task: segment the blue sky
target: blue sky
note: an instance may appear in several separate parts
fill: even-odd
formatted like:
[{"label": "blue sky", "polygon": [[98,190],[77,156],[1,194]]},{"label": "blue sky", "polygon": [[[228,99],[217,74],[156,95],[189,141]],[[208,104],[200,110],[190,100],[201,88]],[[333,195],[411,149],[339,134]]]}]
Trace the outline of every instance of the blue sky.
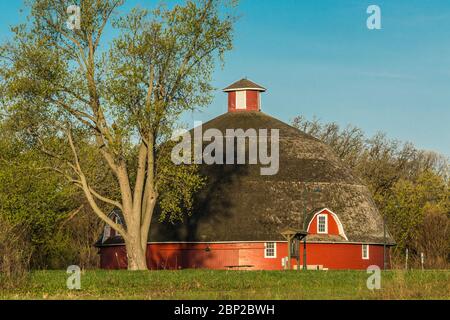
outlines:
[{"label": "blue sky", "polygon": [[[219,89],[243,77],[247,77],[268,88],[268,92],[263,96],[263,111],[286,122],[300,114],[310,119],[315,116],[324,121],[335,121],[343,126],[351,124],[361,127],[369,136],[383,130],[389,137],[412,142],[420,148],[438,151],[450,157],[450,0],[391,0],[387,1],[375,0],[319,0],[242,0],[238,10],[241,18],[236,27],[234,50],[226,56],[225,68],[217,68],[214,78],[214,85]],[[19,13],[22,4],[22,0],[0,1],[0,40],[6,39],[9,32],[8,26],[23,19]],[[209,108],[183,119],[192,123],[194,119],[205,121],[226,112],[226,96],[218,89],[214,101]],[[367,7],[372,4],[380,5],[382,13],[382,30],[369,31],[366,26]],[[156,1],[130,0],[124,10],[132,6],[151,7]]]}]

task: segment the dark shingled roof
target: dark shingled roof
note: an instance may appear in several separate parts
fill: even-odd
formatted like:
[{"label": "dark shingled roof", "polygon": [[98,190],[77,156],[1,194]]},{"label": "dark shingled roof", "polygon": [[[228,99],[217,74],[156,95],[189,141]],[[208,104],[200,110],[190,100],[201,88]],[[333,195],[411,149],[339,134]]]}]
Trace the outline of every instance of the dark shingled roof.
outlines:
[{"label": "dark shingled roof", "polygon": [[[327,208],[334,212],[339,218],[349,242],[383,243],[383,219],[376,207],[368,189],[326,144],[303,132],[261,112],[226,113],[203,125],[203,129],[216,128],[224,132],[228,129],[280,129],[280,170],[276,176],[260,176],[260,165],[225,165],[201,166],[201,173],[208,178],[207,184],[196,197],[194,213],[182,222],[172,224],[168,222],[160,223],[156,213],[152,224],[149,242],[200,242],[255,241],[285,241],[280,232],[287,228],[303,229],[303,220],[306,212],[306,226],[318,208]],[[306,239],[314,241],[348,242],[341,236],[311,235]],[[395,243],[388,232],[387,243]],[[311,192],[319,188],[321,192]]]},{"label": "dark shingled roof", "polygon": [[242,79],[223,89],[224,92],[240,90],[246,89],[249,90],[249,89],[259,91],[265,92],[266,90],[267,89],[247,79]]}]

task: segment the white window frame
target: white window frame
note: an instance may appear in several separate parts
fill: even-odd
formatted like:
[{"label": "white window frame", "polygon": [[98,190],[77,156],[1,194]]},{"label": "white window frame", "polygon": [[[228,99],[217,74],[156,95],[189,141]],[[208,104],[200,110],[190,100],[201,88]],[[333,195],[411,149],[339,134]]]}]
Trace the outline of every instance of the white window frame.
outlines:
[{"label": "white window frame", "polygon": [[[277,243],[275,242],[266,242],[265,244],[264,253],[264,257],[268,259],[275,259],[277,256]],[[268,246],[268,244],[273,244],[273,256],[268,254],[267,250],[269,249]]]},{"label": "white window frame", "polygon": [[[362,259],[365,260],[369,260],[370,258],[370,253],[369,248],[370,248],[369,244],[362,244]],[[365,253],[365,247],[366,249],[366,256]]]},{"label": "white window frame", "polygon": [[247,91],[237,91],[236,94],[236,109],[239,110],[245,110],[247,107]]},{"label": "white window frame", "polygon": [[[317,216],[317,233],[320,234],[328,234],[328,215],[326,214],[320,214],[318,215]],[[320,219],[322,216],[325,220],[325,231],[320,231]]]}]

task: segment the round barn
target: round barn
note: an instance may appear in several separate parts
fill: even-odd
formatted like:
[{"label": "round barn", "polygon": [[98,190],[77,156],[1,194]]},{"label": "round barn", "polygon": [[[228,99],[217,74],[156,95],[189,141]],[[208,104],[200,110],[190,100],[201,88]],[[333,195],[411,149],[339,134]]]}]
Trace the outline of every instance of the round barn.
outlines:
[{"label": "round barn", "polygon": [[[224,164],[204,165],[200,167],[201,173],[207,177],[207,182],[202,191],[196,195],[193,214],[177,224],[160,223],[155,213],[149,236],[147,257],[149,269],[178,269],[191,268],[257,270],[280,270],[288,268],[329,269],[364,269],[374,264],[382,268],[389,260],[389,249],[393,244],[393,239],[384,228],[383,219],[376,207],[368,189],[350,168],[346,167],[330,147],[313,137],[262,112],[261,107],[261,94],[267,90],[245,78],[224,89],[228,96],[228,112],[204,124],[203,130],[214,128],[219,130],[225,135],[227,129],[269,129],[279,129],[279,169],[276,175],[261,175],[261,165]],[[127,268],[126,253],[122,239],[106,226],[98,245],[102,269]],[[121,224],[124,219],[119,211],[115,210],[110,215]],[[294,234],[292,242],[287,240],[286,230]]]}]

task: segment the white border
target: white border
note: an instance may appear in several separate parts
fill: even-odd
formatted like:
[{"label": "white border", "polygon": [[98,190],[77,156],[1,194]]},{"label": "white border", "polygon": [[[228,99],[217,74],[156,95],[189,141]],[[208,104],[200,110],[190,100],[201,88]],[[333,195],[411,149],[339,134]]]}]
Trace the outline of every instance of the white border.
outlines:
[{"label": "white border", "polygon": [[247,91],[255,91],[266,92],[267,90],[268,89],[255,88],[247,87],[243,87],[245,88],[242,88],[228,89],[222,91],[224,92]]}]

